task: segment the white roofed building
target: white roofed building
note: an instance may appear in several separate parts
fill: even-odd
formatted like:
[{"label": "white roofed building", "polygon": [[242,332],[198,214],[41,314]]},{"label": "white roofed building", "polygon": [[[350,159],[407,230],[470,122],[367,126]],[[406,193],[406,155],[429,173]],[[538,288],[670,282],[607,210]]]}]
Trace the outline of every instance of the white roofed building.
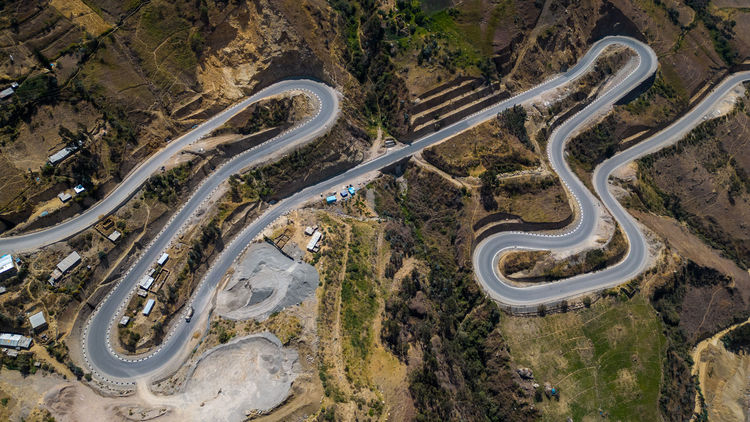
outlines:
[{"label": "white roofed building", "polygon": [[17,270],[12,255],[8,254],[0,256],[0,280],[4,280],[17,274]]}]

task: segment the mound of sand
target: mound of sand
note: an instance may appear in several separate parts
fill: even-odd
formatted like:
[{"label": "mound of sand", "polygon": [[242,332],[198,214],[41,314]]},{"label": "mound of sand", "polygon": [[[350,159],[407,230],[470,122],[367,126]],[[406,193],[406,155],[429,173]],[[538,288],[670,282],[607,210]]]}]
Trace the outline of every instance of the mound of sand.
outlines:
[{"label": "mound of sand", "polygon": [[225,319],[244,320],[254,318],[264,320],[274,312],[299,303],[313,294],[320,278],[316,269],[307,263],[294,261],[283,254],[273,246],[266,243],[253,244],[242,256],[225,288],[218,292],[216,302],[216,312]]}]

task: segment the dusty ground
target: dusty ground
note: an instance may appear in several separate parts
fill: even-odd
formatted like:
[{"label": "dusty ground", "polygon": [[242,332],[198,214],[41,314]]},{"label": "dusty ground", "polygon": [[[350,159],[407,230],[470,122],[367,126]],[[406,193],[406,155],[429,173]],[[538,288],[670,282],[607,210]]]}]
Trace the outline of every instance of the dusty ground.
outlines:
[{"label": "dusty ground", "polygon": [[681,255],[692,260],[700,265],[713,268],[732,277],[735,283],[750,284],[750,273],[740,268],[733,261],[721,256],[720,252],[708,246],[690,232],[688,228],[671,218],[631,210],[637,218],[664,239],[668,239],[668,245]]},{"label": "dusty ground", "polygon": [[318,272],[308,263],[296,262],[286,257],[273,246],[265,242],[253,245],[244,253],[231,278],[217,296],[216,313],[225,318],[239,320],[254,318],[265,319],[273,312],[299,303],[314,293],[318,283]]}]

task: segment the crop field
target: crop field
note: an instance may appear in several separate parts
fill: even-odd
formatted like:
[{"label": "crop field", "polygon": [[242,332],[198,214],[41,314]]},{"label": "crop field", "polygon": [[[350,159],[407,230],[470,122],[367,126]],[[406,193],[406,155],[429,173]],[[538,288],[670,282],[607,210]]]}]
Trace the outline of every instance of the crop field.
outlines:
[{"label": "crop field", "polygon": [[561,416],[568,416],[577,421],[603,417],[613,420],[653,420],[658,413],[658,400],[661,375],[661,360],[666,341],[661,331],[661,324],[645,297],[638,295],[629,300],[603,299],[588,309],[540,318],[505,318],[501,323],[516,367],[529,367],[534,371],[535,382],[543,385],[547,381],[560,391],[559,399],[543,397],[537,405],[542,414],[542,420],[560,420]]}]

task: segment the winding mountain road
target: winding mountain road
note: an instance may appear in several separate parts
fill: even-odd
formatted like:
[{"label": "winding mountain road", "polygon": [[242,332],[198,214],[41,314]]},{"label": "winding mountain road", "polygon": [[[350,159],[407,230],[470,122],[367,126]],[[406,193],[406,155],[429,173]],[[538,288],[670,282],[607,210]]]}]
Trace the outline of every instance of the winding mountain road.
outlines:
[{"label": "winding mountain road", "polygon": [[593,45],[577,64],[566,72],[516,96],[485,109],[401,148],[369,161],[318,184],[304,189],[272,206],[240,232],[222,251],[201,281],[192,299],[195,315],[189,324],[177,317],[162,345],[147,356],[125,357],[112,350],[109,333],[116,328],[116,322],[140,279],[209,195],[226,179],[282,148],[289,148],[324,134],[333,124],[339,112],[338,95],[332,88],[313,81],[297,80],[280,82],[226,110],[173,143],[145,163],[106,198],[86,212],[54,227],[22,236],[0,238],[0,250],[24,251],[41,247],[66,238],[96,223],[100,215],[110,212],[129,198],[162,163],[177,151],[218,127],[244,107],[263,98],[293,90],[301,90],[317,98],[319,112],[314,118],[280,136],[234,158],[211,174],[145,250],[137,261],[100,304],[86,323],[82,340],[84,359],[98,379],[120,384],[131,384],[135,380],[165,375],[176,369],[184,360],[189,352],[187,345],[198,324],[205,322],[210,300],[218,283],[249,243],[277,218],[315,198],[353,180],[378,171],[415,153],[495,117],[497,113],[512,106],[525,103],[548,91],[564,85],[583,75],[594,63],[604,49],[615,44],[631,48],[638,56],[638,66],[619,82],[553,132],[548,143],[549,160],[578,204],[575,228],[563,235],[504,233],[492,236],[477,245],[473,258],[477,278],[488,294],[503,304],[511,306],[533,306],[606,288],[626,281],[641,272],[647,261],[647,247],[642,234],[633,220],[607,191],[607,177],[619,166],[676,140],[698,123],[703,114],[726,92],[748,75],[735,75],[723,83],[692,111],[669,128],[646,141],[612,158],[597,168],[594,178],[596,192],[624,229],[630,244],[628,255],[621,263],[599,272],[527,288],[519,288],[508,285],[496,269],[501,252],[514,248],[553,249],[573,247],[584,241],[596,226],[596,198],[573,174],[564,159],[565,141],[579,128],[651,76],[657,68],[657,57],[647,45],[628,37],[607,37]]}]

